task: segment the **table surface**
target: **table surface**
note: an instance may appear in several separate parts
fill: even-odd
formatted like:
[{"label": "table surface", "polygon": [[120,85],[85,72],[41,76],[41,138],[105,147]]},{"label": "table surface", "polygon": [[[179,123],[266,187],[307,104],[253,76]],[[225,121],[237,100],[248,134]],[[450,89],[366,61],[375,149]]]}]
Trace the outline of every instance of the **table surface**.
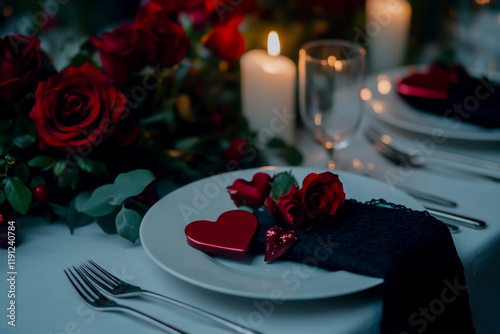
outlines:
[{"label": "table surface", "polygon": [[[148,257],[138,241],[135,245],[115,235],[107,235],[95,224],[78,228],[72,236],[64,223],[50,224],[40,217],[21,217],[18,221],[20,243],[16,249],[16,327],[8,325],[6,315],[8,285],[7,280],[7,250],[0,250],[0,265],[4,273],[0,285],[0,299],[4,315],[0,317],[0,333],[160,333],[157,328],[138,319],[119,313],[104,313],[91,310],[76,293],[63,273],[63,268],[92,259],[127,281],[186,302],[227,318],[254,328],[264,333],[303,333],[312,329],[317,333],[378,333],[382,309],[381,287],[341,297],[306,301],[285,301],[279,304],[264,300],[229,296],[193,286],[163,271]],[[394,167],[374,151],[359,131],[349,148],[339,154],[345,169],[382,179],[392,175],[400,175],[397,180],[408,186],[456,200],[460,206],[453,211],[484,219],[489,227],[484,230],[474,230],[463,227],[453,237],[460,257],[465,267],[474,321],[478,333],[500,333],[500,184],[444,173],[433,173],[420,169],[410,170]],[[209,321],[158,301],[145,299],[120,300],[127,305],[135,306],[191,333],[225,333],[223,329]],[[305,157],[305,166],[325,167],[328,157],[323,149],[316,145],[307,133],[301,133],[299,142]],[[464,150],[476,155],[500,161],[500,145],[492,144],[471,146],[462,142],[454,143],[450,141],[447,146]],[[373,122],[367,117],[365,123]]]}]

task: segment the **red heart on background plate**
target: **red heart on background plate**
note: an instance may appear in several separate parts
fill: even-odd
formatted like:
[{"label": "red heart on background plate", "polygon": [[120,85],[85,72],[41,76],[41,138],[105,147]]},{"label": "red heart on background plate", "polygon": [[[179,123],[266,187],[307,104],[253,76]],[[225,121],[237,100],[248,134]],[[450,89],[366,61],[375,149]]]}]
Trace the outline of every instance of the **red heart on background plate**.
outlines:
[{"label": "red heart on background plate", "polygon": [[257,227],[257,219],[253,214],[247,211],[239,210],[230,210],[220,215],[216,222],[204,220],[200,220],[192,222],[186,226],[185,231],[188,244],[192,247],[208,254],[213,255],[238,259],[244,259],[248,254],[248,248]]},{"label": "red heart on background plate", "polygon": [[410,75],[401,80],[397,85],[397,90],[400,94],[413,97],[419,97],[428,99],[443,100],[443,101],[447,100],[450,86],[450,80],[448,71],[442,63],[434,63],[425,74],[415,73]]}]

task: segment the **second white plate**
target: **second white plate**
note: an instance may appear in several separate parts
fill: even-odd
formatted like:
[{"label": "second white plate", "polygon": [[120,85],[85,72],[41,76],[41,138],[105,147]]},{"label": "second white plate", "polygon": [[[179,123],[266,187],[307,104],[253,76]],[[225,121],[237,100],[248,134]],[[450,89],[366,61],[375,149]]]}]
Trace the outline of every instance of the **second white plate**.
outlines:
[{"label": "second white plate", "polygon": [[[413,66],[391,70],[386,73],[371,76],[367,78],[365,86],[371,93],[372,98],[366,101],[370,116],[383,123],[398,128],[402,130],[429,136],[439,136],[457,140],[480,141],[500,141],[500,129],[488,129],[464,122],[456,122],[441,116],[415,109],[404,101],[398,94],[396,90],[397,81],[418,69]],[[417,72],[422,72],[426,67],[419,67]]]}]

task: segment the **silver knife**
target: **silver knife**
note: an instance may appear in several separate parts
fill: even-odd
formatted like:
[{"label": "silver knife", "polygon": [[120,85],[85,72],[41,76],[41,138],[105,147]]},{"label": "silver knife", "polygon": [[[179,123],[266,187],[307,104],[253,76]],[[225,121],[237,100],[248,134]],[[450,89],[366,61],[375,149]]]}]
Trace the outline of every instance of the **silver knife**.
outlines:
[{"label": "silver knife", "polygon": [[424,206],[428,212],[432,215],[443,218],[452,220],[454,223],[459,224],[463,226],[475,229],[483,229],[487,227],[486,222],[482,220],[464,215],[446,211],[426,206]]}]

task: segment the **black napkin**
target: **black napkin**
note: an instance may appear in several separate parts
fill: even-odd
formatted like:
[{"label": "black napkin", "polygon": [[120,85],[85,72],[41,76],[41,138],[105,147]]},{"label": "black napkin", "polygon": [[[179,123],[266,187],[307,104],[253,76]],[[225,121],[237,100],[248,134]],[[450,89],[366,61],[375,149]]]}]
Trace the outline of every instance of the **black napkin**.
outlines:
[{"label": "black napkin", "polygon": [[[427,213],[415,211],[380,200],[374,200],[368,203],[362,203],[347,199],[334,216],[308,230],[295,228],[299,239],[281,258],[311,264],[311,256],[317,262],[318,266],[330,270],[344,270],[364,275],[384,278],[383,312],[381,326],[381,333],[440,333],[474,333],[462,263],[457,254],[450,232],[444,224]],[[258,222],[258,228],[251,245],[259,252],[265,251],[265,235],[268,228],[277,225],[275,218],[266,211],[255,211]]]},{"label": "black napkin", "polygon": [[[451,79],[446,100],[440,100],[419,96],[415,96],[398,92],[401,97],[409,104],[423,111],[439,115],[448,118],[452,121],[459,121],[474,124],[486,128],[500,128],[500,83],[494,82],[486,78],[474,78],[469,75],[462,66],[456,65],[452,67],[448,67],[438,61],[431,66],[439,66],[443,68],[443,72],[453,79]],[[431,76],[434,74],[427,74]]]}]

